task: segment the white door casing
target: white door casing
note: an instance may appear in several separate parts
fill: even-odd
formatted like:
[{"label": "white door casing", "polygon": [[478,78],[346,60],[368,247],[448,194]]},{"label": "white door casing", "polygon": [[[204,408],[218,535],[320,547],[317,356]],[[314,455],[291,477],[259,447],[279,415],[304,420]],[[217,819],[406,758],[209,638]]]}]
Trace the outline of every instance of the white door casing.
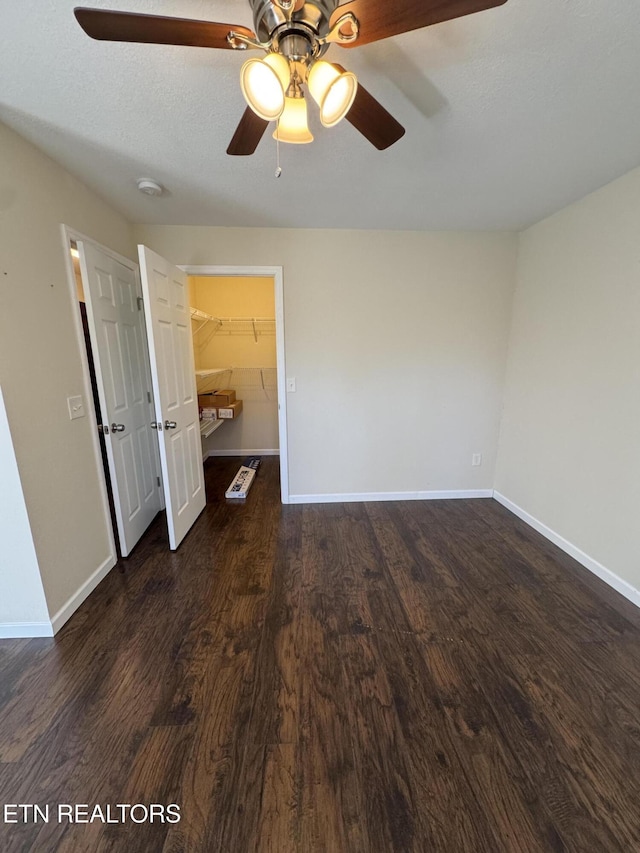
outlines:
[{"label": "white door casing", "polygon": [[277,266],[186,265],[180,267],[188,276],[261,277],[272,277],[274,282],[276,333],[277,392],[278,398],[279,450],[281,500],[284,505],[290,503],[289,491],[287,405],[285,351],[284,304],[284,281],[283,268]]},{"label": "white door casing", "polygon": [[172,550],[176,549],[205,506],[206,502],[190,315],[187,274],[141,244],[138,247],[156,414],[170,545]]},{"label": "white door casing", "polygon": [[[115,508],[117,529],[122,556],[127,556],[161,508],[161,493],[157,479],[157,440],[150,426],[151,417],[149,360],[143,315],[138,301],[139,285],[136,265],[125,265],[90,242],[78,241],[78,247],[92,348],[96,369],[96,379],[103,422],[110,429],[104,434]],[[112,424],[118,425],[118,431],[112,430]]]}]

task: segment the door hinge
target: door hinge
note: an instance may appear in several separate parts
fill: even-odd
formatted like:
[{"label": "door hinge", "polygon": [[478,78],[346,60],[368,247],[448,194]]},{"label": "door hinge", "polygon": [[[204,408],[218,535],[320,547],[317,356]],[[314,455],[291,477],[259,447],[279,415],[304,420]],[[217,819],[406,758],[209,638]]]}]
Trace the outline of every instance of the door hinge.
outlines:
[{"label": "door hinge", "polygon": [[151,392],[149,391],[147,391],[147,398],[149,403],[151,403]]},{"label": "door hinge", "polygon": [[157,482],[157,486],[160,487],[161,483],[159,475],[158,477],[156,477]]},{"label": "door hinge", "polygon": [[141,311],[143,306],[143,298],[142,296],[138,296],[137,299],[137,306],[139,311]]}]

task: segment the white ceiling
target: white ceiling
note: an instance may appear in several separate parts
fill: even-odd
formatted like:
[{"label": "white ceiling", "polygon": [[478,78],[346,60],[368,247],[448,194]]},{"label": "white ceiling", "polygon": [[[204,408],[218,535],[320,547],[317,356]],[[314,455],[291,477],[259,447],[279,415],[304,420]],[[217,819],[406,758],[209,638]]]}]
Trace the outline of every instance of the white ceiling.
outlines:
[{"label": "white ceiling", "polygon": [[[275,179],[276,149],[268,131],[253,157],[231,158],[224,153],[244,108],[238,74],[246,53],[179,47],[98,42],[86,37],[71,14],[74,4],[253,25],[247,0],[22,0],[0,6],[0,119],[46,151],[135,222],[202,225],[410,229],[522,229],[640,164],[640,2],[634,0],[512,0],[495,9],[349,51],[333,46],[326,57],[347,66],[408,130],[405,137],[388,151],[378,152],[346,122],[329,130],[312,121],[315,142],[304,146],[280,145],[283,176]],[[159,199],[144,197],[134,188],[137,177],[152,176],[168,189]]]}]

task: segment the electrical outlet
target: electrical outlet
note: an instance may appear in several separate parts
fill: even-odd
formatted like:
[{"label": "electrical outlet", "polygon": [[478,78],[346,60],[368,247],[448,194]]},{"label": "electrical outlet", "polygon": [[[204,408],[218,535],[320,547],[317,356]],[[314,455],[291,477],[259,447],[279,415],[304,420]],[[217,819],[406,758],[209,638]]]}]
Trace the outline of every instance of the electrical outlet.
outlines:
[{"label": "electrical outlet", "polygon": [[471,463],[473,467],[481,466],[482,462],[482,454],[480,453],[474,453],[472,456],[472,461]]},{"label": "electrical outlet", "polygon": [[286,380],[286,389],[288,393],[296,392],[296,377],[288,377]]},{"label": "electrical outlet", "polygon": [[67,401],[70,419],[74,419],[81,418],[85,416],[84,402],[82,396],[75,396],[67,398]]}]

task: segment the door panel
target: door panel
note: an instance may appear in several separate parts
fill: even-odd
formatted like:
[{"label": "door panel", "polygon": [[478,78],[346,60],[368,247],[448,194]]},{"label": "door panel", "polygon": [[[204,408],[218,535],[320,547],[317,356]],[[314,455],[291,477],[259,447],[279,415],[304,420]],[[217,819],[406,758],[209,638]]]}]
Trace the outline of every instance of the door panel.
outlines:
[{"label": "door panel", "polygon": [[147,500],[153,491],[157,490],[157,482],[151,473],[155,466],[155,461],[150,441],[149,430],[146,424],[138,428],[136,433],[137,451],[141,458],[145,459],[148,464],[144,466],[142,471],[143,477],[142,483],[143,495],[143,500]]},{"label": "door panel", "polygon": [[193,424],[187,428],[186,432],[189,446],[188,457],[190,464],[190,475],[191,496],[195,495],[199,486],[199,482],[202,471],[197,465],[198,449],[200,450],[200,455],[202,446],[201,435],[199,425],[195,428]]},{"label": "door panel", "polygon": [[136,462],[131,433],[120,438],[120,449],[124,466],[127,501],[127,518],[131,521],[139,511],[142,501],[141,484],[136,474]]},{"label": "door panel", "polygon": [[[104,365],[110,386],[112,407],[110,411],[114,416],[122,413],[127,409],[128,403],[125,389],[126,383],[123,357],[121,348],[120,331],[117,320],[112,321],[101,317],[104,340],[103,350],[106,356],[106,364]],[[105,309],[101,304],[98,309]]]},{"label": "door panel", "polygon": [[187,507],[188,503],[188,493],[186,471],[186,464],[182,431],[179,434],[168,436],[168,449],[172,463],[176,484],[176,507],[178,514],[182,513]]},{"label": "door panel", "polygon": [[[160,451],[170,544],[171,549],[176,549],[206,504],[191,330],[186,274],[144,246],[138,246],[139,253],[147,329],[150,346],[151,371],[156,405]],[[165,422],[175,422],[175,427],[164,429]]]},{"label": "door panel", "polygon": [[[87,314],[103,422],[110,430],[104,435],[113,493],[121,555],[127,556],[162,506],[161,495],[157,482],[157,463],[152,442],[157,441],[150,425],[152,420],[148,395],[150,380],[143,314],[138,307],[138,282],[136,268],[126,266],[91,243],[78,242],[78,248],[87,308]],[[113,432],[110,427],[111,423],[124,424],[124,431]]]}]

